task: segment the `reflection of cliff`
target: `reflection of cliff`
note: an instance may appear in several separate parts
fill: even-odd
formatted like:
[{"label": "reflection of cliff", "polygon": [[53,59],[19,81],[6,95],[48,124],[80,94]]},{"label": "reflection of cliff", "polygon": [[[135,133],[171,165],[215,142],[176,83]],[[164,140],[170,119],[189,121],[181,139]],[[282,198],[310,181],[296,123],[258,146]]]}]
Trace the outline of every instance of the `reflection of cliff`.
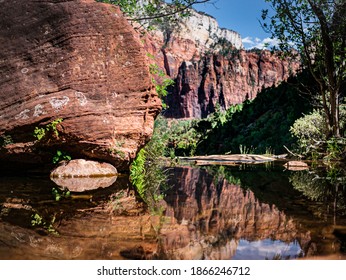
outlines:
[{"label": "reflection of cliff", "polygon": [[[273,205],[264,204],[259,202],[251,191],[245,191],[239,186],[228,183],[225,179],[216,181],[202,169],[179,168],[174,175],[173,188],[164,201],[167,201],[166,217],[177,223],[170,223],[170,227],[164,226],[161,232],[165,237],[163,246],[174,255],[176,250],[181,254],[186,253],[192,244],[198,244],[203,250],[203,258],[230,259],[234,254],[239,240],[244,239],[251,241],[269,239],[291,242],[298,239],[302,245],[309,241],[309,234],[300,232],[295,223]],[[184,225],[186,230],[175,231],[176,228],[184,229]]]}]

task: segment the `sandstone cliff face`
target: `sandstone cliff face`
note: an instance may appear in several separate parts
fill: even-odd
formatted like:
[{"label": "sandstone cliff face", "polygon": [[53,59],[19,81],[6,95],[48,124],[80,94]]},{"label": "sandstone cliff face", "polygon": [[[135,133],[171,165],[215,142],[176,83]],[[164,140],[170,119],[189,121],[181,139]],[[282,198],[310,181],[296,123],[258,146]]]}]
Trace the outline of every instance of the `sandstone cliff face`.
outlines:
[{"label": "sandstone cliff face", "polygon": [[169,107],[165,115],[169,117],[184,118],[198,118],[205,117],[214,111],[216,104],[220,105],[227,110],[232,104],[242,103],[245,99],[254,99],[258,92],[267,87],[275,86],[297,72],[300,65],[297,59],[281,59],[278,53],[274,54],[266,50],[244,51],[240,35],[233,31],[220,28],[215,19],[207,15],[192,11],[192,15],[187,19],[181,20],[176,24],[165,23],[165,25],[159,26],[157,31],[146,37],[146,50],[156,57],[156,62],[176,83],[166,101]]},{"label": "sandstone cliff face", "polygon": [[[64,150],[74,157],[93,158],[110,162],[121,170],[126,169],[138,150],[151,136],[154,119],[162,107],[151,81],[147,58],[137,34],[115,6],[98,3],[90,0],[70,1],[29,1],[22,1],[14,8],[12,3],[8,1],[1,2],[0,21],[0,135],[3,140],[0,155],[0,160],[18,161],[31,163],[50,162],[52,155],[56,149]],[[52,121],[60,118],[64,120],[56,126],[58,133],[51,133],[39,141],[33,137],[34,127],[43,128]]]},{"label": "sandstone cliff face", "polygon": [[240,34],[235,31],[223,28],[221,28],[215,18],[204,13],[189,9],[189,16],[185,18],[180,18],[175,22],[170,23],[166,21],[165,23],[160,25],[155,32],[155,36],[159,37],[167,43],[174,48],[175,45],[180,45],[178,41],[184,41],[193,43],[200,54],[212,48],[220,49],[221,43],[225,43],[227,42],[237,49],[243,48],[242,40]]},{"label": "sandstone cliff face", "polygon": [[219,104],[222,108],[227,109],[232,105],[241,103],[245,101],[254,99],[259,92],[264,88],[276,86],[281,82],[287,80],[291,75],[295,75],[300,66],[297,60],[283,60],[269,51],[263,51],[259,52],[240,50],[227,55],[217,54],[212,54],[206,55],[199,60],[184,61],[179,68],[174,89],[168,98],[167,103],[170,109],[166,115],[182,118],[202,118],[215,111],[216,104]]}]

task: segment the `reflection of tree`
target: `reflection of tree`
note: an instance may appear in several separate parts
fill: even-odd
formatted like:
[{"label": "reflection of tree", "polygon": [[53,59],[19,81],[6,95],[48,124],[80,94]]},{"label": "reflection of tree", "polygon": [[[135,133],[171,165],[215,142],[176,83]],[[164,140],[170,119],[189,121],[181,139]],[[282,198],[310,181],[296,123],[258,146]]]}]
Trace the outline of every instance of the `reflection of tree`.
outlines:
[{"label": "reflection of tree", "polygon": [[332,214],[335,220],[336,215],[346,215],[346,199],[345,176],[344,171],[333,166],[323,170],[319,169],[308,172],[305,171],[292,173],[289,179],[294,188],[302,193],[311,200],[317,202],[318,208],[316,214],[320,216],[327,214]]}]

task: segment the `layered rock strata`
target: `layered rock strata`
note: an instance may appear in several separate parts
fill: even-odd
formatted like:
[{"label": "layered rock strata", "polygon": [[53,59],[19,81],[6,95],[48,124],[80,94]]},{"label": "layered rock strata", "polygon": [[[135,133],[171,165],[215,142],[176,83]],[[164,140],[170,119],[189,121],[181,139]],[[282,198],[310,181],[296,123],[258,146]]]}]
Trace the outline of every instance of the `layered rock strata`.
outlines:
[{"label": "layered rock strata", "polygon": [[120,170],[126,169],[140,147],[148,141],[152,133],[154,119],[161,109],[161,103],[152,84],[147,57],[138,35],[120,12],[116,6],[98,3],[90,0],[70,1],[39,1],[22,1],[13,8],[13,3],[7,1],[1,2],[0,21],[0,140],[1,147],[0,160],[5,161],[36,163],[49,163],[56,150],[62,150],[75,158],[90,158],[110,162]]}]

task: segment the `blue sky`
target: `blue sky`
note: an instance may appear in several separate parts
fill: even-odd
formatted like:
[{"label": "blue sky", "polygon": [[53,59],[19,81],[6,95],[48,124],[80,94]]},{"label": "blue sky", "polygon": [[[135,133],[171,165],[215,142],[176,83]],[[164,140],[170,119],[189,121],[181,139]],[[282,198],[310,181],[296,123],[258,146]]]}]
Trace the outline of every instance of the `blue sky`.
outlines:
[{"label": "blue sky", "polygon": [[274,41],[270,39],[270,34],[264,32],[259,22],[261,18],[261,13],[262,9],[270,9],[269,3],[268,3],[263,0],[210,0],[214,5],[209,3],[194,5],[195,9],[209,14],[216,18],[220,26],[226,28],[233,30],[240,33],[245,48],[251,48],[256,47],[261,49],[264,47],[264,43],[275,44],[275,39]]}]

